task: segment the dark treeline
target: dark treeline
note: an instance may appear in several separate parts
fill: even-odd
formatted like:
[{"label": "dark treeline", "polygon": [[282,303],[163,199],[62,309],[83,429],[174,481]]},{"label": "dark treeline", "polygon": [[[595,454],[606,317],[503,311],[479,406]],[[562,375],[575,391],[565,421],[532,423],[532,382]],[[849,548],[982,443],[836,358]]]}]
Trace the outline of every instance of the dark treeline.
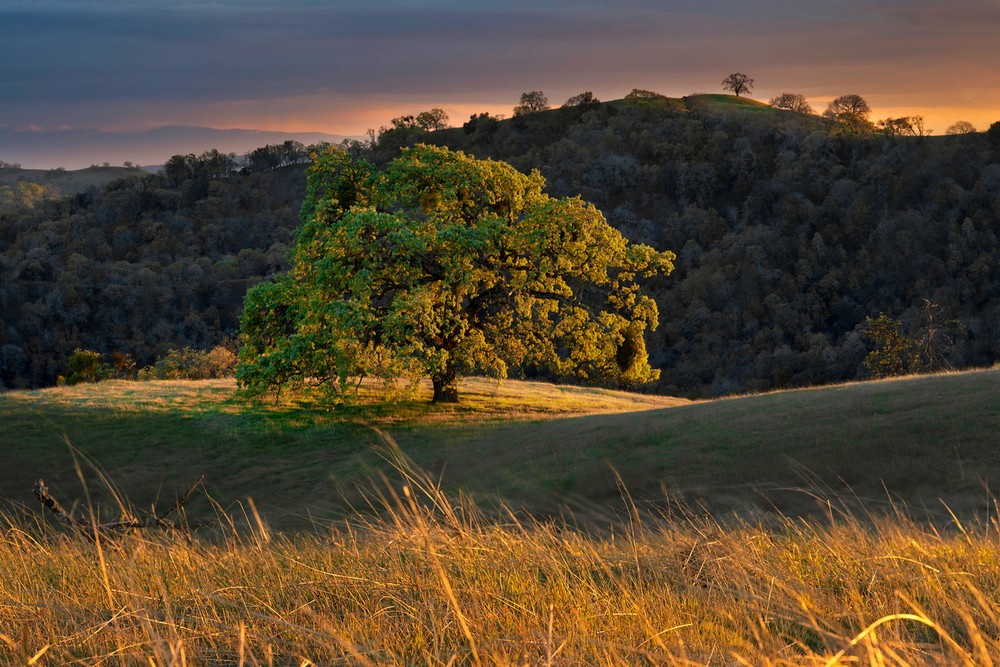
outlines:
[{"label": "dark treeline", "polygon": [[[915,338],[935,331],[936,358],[955,368],[993,364],[1000,356],[1000,125],[985,133],[935,137],[894,137],[846,134],[826,120],[717,96],[578,105],[501,120],[480,113],[462,127],[432,132],[411,125],[384,129],[373,144],[354,144],[350,149],[383,164],[398,154],[398,147],[422,141],[508,161],[520,170],[540,169],[554,196],[582,195],[631,239],[678,253],[674,275],[648,286],[658,301],[663,322],[648,344],[652,364],[663,369],[659,390],[693,397],[860,379],[870,344],[863,335],[866,319],[884,312]],[[0,376],[7,387],[51,384],[75,347],[126,351],[143,364],[172,346],[210,347],[235,334],[245,286],[285,267],[305,181],[300,157],[259,154],[256,170],[214,165],[192,170],[180,162],[156,176],[115,182],[96,193],[63,200],[37,199],[19,205],[10,189],[0,225]]]}]

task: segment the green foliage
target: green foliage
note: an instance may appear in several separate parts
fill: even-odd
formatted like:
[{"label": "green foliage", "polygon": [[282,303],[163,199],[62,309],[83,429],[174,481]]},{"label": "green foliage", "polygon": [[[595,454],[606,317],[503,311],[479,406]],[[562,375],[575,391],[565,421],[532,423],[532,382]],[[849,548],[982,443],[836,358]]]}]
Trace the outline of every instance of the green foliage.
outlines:
[{"label": "green foliage", "polygon": [[869,376],[873,378],[883,378],[908,374],[922,370],[917,341],[902,334],[900,322],[880,313],[877,318],[866,317],[864,333],[865,337],[875,345],[874,349],[864,358],[864,364]]},{"label": "green foliage", "polygon": [[139,373],[139,380],[199,380],[232,377],[237,358],[233,352],[224,346],[217,346],[210,350],[196,350],[189,347],[171,350],[152,365],[142,369]]},{"label": "green foliage", "polygon": [[658,326],[657,303],[641,293],[636,279],[669,274],[674,254],[627,242],[594,207],[577,198],[555,199],[543,193],[544,180],[536,170],[527,176],[502,162],[474,159],[460,152],[423,145],[407,149],[382,172],[336,148],[318,155],[310,171],[292,274],[248,293],[241,332],[240,383],[252,395],[286,384],[311,381],[345,387],[349,376],[432,377],[436,401],[457,401],[457,377],[481,371],[503,378],[511,368],[631,386],[655,380],[659,373],[650,367],[641,334]]},{"label": "green foliage", "polygon": [[[647,283],[648,293],[670,317],[644,339],[652,366],[662,370],[658,391],[693,397],[846,381],[862,377],[868,346],[860,332],[866,317],[883,311],[900,320],[907,335],[922,339],[921,299],[931,298],[962,325],[942,354],[948,368],[987,366],[1000,357],[1000,244],[996,222],[1000,215],[1000,122],[987,131],[954,137],[898,137],[892,142],[871,134],[854,135],[830,119],[782,112],[746,98],[718,94],[666,99],[648,104],[607,101],[588,111],[570,107],[507,121],[480,113],[463,127],[428,133],[416,128],[406,141],[346,146],[350,153],[383,167],[415,138],[507,162],[524,173],[540,168],[554,198],[578,194],[599,209],[628,240],[678,252],[680,270],[668,280]],[[237,333],[247,287],[288,269],[306,183],[303,164],[213,175],[211,153],[192,162],[180,160],[177,178],[126,170],[2,171],[0,186],[0,380],[5,388],[53,385],[76,347],[127,351],[143,367],[171,348],[209,349]],[[73,197],[57,197],[29,187],[30,180]]]},{"label": "green foliage", "polygon": [[69,385],[74,385],[86,382],[97,382],[110,376],[112,371],[109,366],[103,362],[100,353],[94,351],[77,348],[67,360],[67,374],[64,382]]}]

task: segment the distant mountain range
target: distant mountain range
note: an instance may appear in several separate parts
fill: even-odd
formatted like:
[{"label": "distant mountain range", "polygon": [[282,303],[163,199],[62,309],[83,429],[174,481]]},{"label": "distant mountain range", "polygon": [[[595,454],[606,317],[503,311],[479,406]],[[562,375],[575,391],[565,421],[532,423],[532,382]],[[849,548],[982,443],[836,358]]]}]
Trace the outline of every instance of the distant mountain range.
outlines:
[{"label": "distant mountain range", "polygon": [[221,152],[241,154],[258,147],[290,140],[302,142],[307,145],[320,142],[338,143],[346,138],[360,138],[314,132],[310,133],[278,132],[247,129],[230,129],[224,130],[202,127],[168,126],[143,131],[125,132],[111,132],[89,129],[30,131],[0,129],[0,160],[30,169],[78,169],[107,162],[111,165],[121,165],[126,161],[139,165],[161,165],[173,155],[193,153],[198,154],[216,147]]}]

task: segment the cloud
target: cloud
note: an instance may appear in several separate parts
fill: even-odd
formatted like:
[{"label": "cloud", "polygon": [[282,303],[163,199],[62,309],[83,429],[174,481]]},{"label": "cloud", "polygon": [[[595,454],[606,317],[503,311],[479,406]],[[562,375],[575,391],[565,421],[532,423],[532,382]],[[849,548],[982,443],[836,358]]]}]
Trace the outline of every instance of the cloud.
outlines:
[{"label": "cloud", "polygon": [[6,0],[0,7],[0,116],[6,126],[141,127],[168,124],[247,125],[256,117],[274,128],[283,115],[299,129],[314,121],[316,130],[353,134],[423,105],[462,108],[478,103],[484,110],[511,109],[522,90],[544,89],[554,101],[587,89],[608,100],[639,86],[672,95],[719,90],[719,83],[730,71],[745,71],[755,78],[759,97],[789,90],[820,98],[853,91],[894,106],[967,104],[1000,108],[995,30],[1000,14],[996,0],[829,0],[820,4],[791,0],[625,0],[615,3],[593,0],[518,0],[502,3],[484,0],[286,0]]}]

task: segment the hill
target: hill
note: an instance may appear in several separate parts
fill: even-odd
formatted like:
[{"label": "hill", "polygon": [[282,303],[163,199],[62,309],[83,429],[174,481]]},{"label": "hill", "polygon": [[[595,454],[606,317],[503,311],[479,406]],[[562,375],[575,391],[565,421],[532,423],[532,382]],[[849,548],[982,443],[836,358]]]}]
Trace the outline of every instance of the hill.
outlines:
[{"label": "hill", "polygon": [[92,188],[99,189],[118,179],[129,177],[145,177],[149,173],[142,168],[112,167],[96,166],[83,169],[75,170],[55,169],[47,170],[12,168],[10,167],[0,168],[0,186],[13,187],[22,182],[37,184],[54,190],[55,195],[73,195],[82,193]]},{"label": "hill", "polygon": [[[656,392],[696,398],[850,381],[865,377],[864,358],[873,346],[864,336],[867,318],[886,313],[908,337],[924,342],[917,370],[990,366],[1000,357],[1000,166],[1000,131],[938,138],[846,135],[821,117],[774,110],[750,99],[721,95],[694,96],[638,102],[620,100],[499,120],[480,113],[461,127],[428,133],[412,126],[385,130],[374,145],[351,143],[350,150],[379,164],[393,158],[402,146],[426,141],[509,162],[521,170],[539,169],[556,197],[582,195],[630,239],[678,254],[674,274],[646,285],[662,313],[661,326],[646,342],[652,364],[663,372]],[[114,180],[96,193],[36,202],[39,193],[0,192],[0,382],[7,387],[51,386],[66,369],[66,359],[77,347],[128,354],[141,366],[183,345],[208,349],[235,337],[245,288],[287,267],[304,186],[304,163],[286,161],[278,145],[248,170],[217,164],[219,155],[179,156],[160,174]]]},{"label": "hill", "polygon": [[[663,370],[659,392],[699,397],[863,379],[863,360],[871,345],[864,337],[867,318],[883,313],[900,323],[904,335],[932,341],[937,347],[924,367],[957,368],[991,365],[1000,355],[1000,330],[992,325],[1000,311],[1000,266],[991,259],[1000,251],[997,207],[1000,203],[1000,124],[986,133],[959,136],[909,137],[850,134],[819,116],[774,110],[756,101],[724,95],[695,95],[683,98],[562,108],[495,123],[476,116],[462,127],[418,139],[506,161],[523,170],[540,169],[555,196],[579,196],[593,203],[630,239],[677,253],[676,271],[666,280],[650,285],[664,319],[661,329],[647,341],[652,363]],[[419,138],[396,136],[391,130],[373,151],[377,160],[389,158],[400,145]]]},{"label": "hill", "polygon": [[622,507],[618,477],[643,511],[659,512],[675,501],[724,516],[760,517],[775,509],[792,516],[828,513],[843,503],[877,513],[892,512],[890,501],[904,502],[914,516],[949,517],[942,500],[961,517],[992,512],[988,491],[1000,484],[995,435],[1000,427],[1000,370],[987,370],[791,391],[694,403],[678,399],[545,384],[468,379],[463,403],[450,408],[429,405],[426,395],[388,405],[373,396],[352,407],[328,411],[300,404],[248,406],[234,399],[231,381],[130,383],[117,382],[0,394],[4,466],[0,474],[0,496],[31,505],[30,486],[40,476],[66,503],[82,498],[69,444],[79,451],[94,494],[101,486],[87,462],[92,461],[140,508],[164,502],[203,474],[213,498],[229,508],[251,495],[271,526],[297,529],[344,513],[374,488],[371,479],[393,474],[391,440],[416,464],[453,491],[464,490],[487,506],[496,501],[542,515],[572,510],[580,519],[602,522]]}]

